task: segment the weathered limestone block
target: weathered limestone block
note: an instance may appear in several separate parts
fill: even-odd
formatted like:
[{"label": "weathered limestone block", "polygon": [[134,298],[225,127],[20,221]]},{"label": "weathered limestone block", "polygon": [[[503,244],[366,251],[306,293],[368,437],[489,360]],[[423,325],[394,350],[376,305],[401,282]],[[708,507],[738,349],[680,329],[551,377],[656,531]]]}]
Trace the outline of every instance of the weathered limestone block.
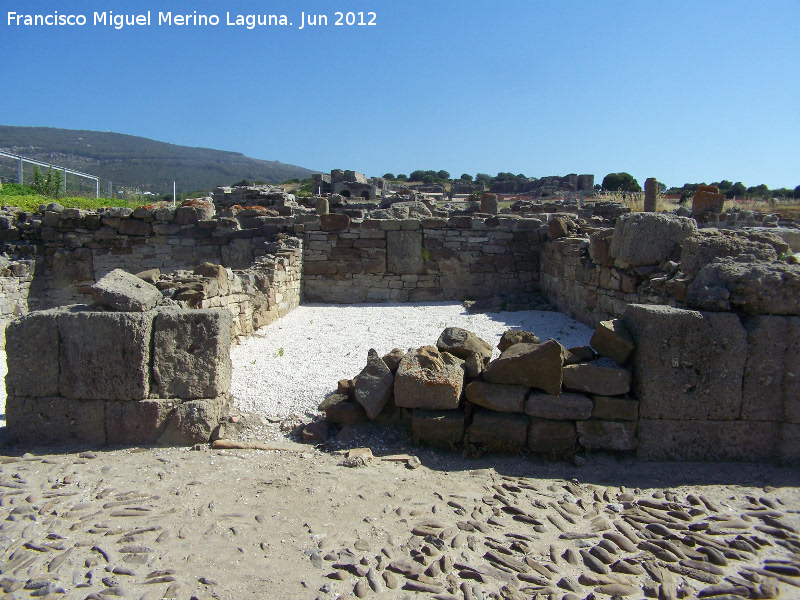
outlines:
[{"label": "weathered limestone block", "polygon": [[639,406],[639,402],[631,399],[611,397],[596,395],[592,397],[594,404],[594,408],[592,412],[592,418],[599,420],[611,420],[634,421],[638,420]]},{"label": "weathered limestone block", "polygon": [[589,237],[589,246],[588,250],[590,258],[598,265],[603,266],[613,266],[613,260],[609,254],[611,240],[614,230],[612,227],[594,232]]},{"label": "weathered limestone block", "polygon": [[645,182],[645,189],[644,206],[643,208],[644,212],[656,212],[657,206],[657,199],[658,183],[656,178],[647,178]]},{"label": "weathered limestone block", "polygon": [[527,448],[533,452],[562,454],[574,452],[576,446],[577,432],[575,423],[570,421],[561,421],[545,420],[532,418],[528,429],[527,440]]},{"label": "weathered limestone block", "polygon": [[539,344],[541,343],[540,339],[534,333],[521,330],[507,330],[502,335],[497,347],[501,353],[503,352],[513,345],[518,343]]},{"label": "weathered limestone block", "polygon": [[687,304],[692,307],[713,310],[739,310],[749,314],[800,315],[800,265],[792,265],[781,262],[740,262],[730,258],[722,258],[711,264],[704,266],[688,289]]},{"label": "weathered limestone block", "polygon": [[316,214],[320,216],[329,213],[329,203],[327,198],[323,197],[317,197],[315,204],[315,210]]},{"label": "weathered limestone block", "polygon": [[488,193],[484,193],[481,198],[480,203],[480,212],[482,213],[494,215],[498,214],[499,209],[498,198],[496,194]]},{"label": "weathered limestone block", "polygon": [[610,247],[610,254],[621,269],[631,266],[656,265],[669,258],[683,240],[697,232],[697,223],[693,219],[665,214],[643,213],[630,213],[618,217]]},{"label": "weathered limestone block", "polygon": [[195,224],[201,221],[206,221],[213,218],[216,211],[212,202],[187,201],[191,204],[178,206],[175,211],[175,220],[178,225],[184,225]]},{"label": "weathered limestone block", "polygon": [[154,310],[143,313],[101,312],[71,312],[65,311],[58,315],[59,343],[59,390],[63,397],[85,400],[139,400],[147,397],[150,390],[150,374],[151,342],[153,330]]},{"label": "weathered limestone block", "polygon": [[780,424],[776,422],[697,420],[639,419],[639,443],[637,457],[643,460],[654,461],[676,460],[681,461],[713,461],[734,460],[755,461],[770,460],[776,456],[780,428]]},{"label": "weathered limestone block", "polygon": [[522,343],[513,345],[503,352],[499,358],[489,363],[484,373],[485,380],[494,383],[502,383],[528,386],[543,390],[552,395],[560,395],[563,372],[563,363],[568,351],[559,343],[552,339],[542,344],[530,344]]},{"label": "weathered limestone block", "polygon": [[415,440],[419,440],[438,447],[451,448],[457,445],[463,440],[465,432],[465,416],[463,412],[457,410],[443,411],[434,411],[414,409],[412,419],[412,435]]},{"label": "weathered limestone block", "polygon": [[458,408],[464,381],[463,360],[447,352],[441,353],[434,346],[424,346],[415,350],[411,349],[405,354],[395,374],[394,399],[396,406],[406,408],[422,408],[432,410],[446,410]]},{"label": "weathered limestone block", "polygon": [[591,417],[593,408],[592,400],[582,394],[562,393],[559,397],[536,392],[532,392],[525,403],[524,413],[534,418],[553,420],[583,420]]},{"label": "weathered limestone block", "polygon": [[140,278],[121,269],[115,269],[100,279],[90,288],[95,302],[100,305],[110,307],[118,311],[127,312],[143,312],[153,309],[162,299],[162,295],[156,286],[149,283]]},{"label": "weathered limestone block", "polygon": [[152,234],[152,226],[148,223],[139,219],[130,218],[126,219],[123,219],[120,223],[119,231],[120,235],[125,235],[144,236]]},{"label": "weathered limestone block", "polygon": [[524,448],[527,440],[527,432],[530,420],[525,415],[509,413],[500,413],[482,410],[477,410],[473,416],[473,420],[468,430],[467,436],[470,443],[480,446],[489,451],[516,453]]},{"label": "weathered limestone block", "polygon": [[422,231],[387,231],[386,235],[387,245],[387,268],[389,273],[400,274],[421,274],[425,272],[422,250]]},{"label": "weathered limestone block", "polygon": [[53,256],[53,276],[58,281],[85,281],[94,280],[93,254],[90,248],[77,248],[71,251],[63,250],[57,250]]},{"label": "weathered limestone block", "polygon": [[479,381],[474,381],[467,385],[465,392],[466,399],[475,404],[490,410],[501,412],[522,413],[529,388],[525,386],[502,384],[495,384]]},{"label": "weathered limestone block", "polygon": [[401,349],[395,348],[381,358],[393,374],[396,372],[399,365],[406,353]]},{"label": "weathered limestone block", "polygon": [[229,350],[231,342],[232,319],[230,311],[222,309],[184,310],[165,309],[157,312],[154,328],[154,345],[153,375],[160,397],[190,399],[213,398],[228,392],[230,388],[232,369]]},{"label": "weathered limestone block", "polygon": [[721,230],[711,228],[701,230],[696,234],[682,241],[681,266],[681,271],[692,278],[696,276],[704,266],[714,262],[717,258],[728,257],[736,257],[742,254],[749,254],[759,260],[771,262],[777,259],[779,255],[789,251],[789,247],[781,238],[771,232],[762,231]]},{"label": "weathered limestone block", "polygon": [[636,422],[599,421],[588,420],[577,422],[576,426],[580,444],[589,450],[618,450],[623,451],[632,450],[637,447],[636,428]]},{"label": "weathered limestone block", "polygon": [[710,185],[700,185],[695,192],[692,202],[692,215],[696,217],[701,217],[708,213],[713,213],[720,214],[723,210],[723,206],[726,198],[724,194],[719,193],[719,187]]},{"label": "weathered limestone block", "polygon": [[630,390],[631,378],[631,372],[618,366],[616,362],[609,359],[601,359],[589,362],[567,365],[563,369],[563,384],[565,389],[601,395],[620,395],[625,394]]},{"label": "weathered limestone block", "polygon": [[106,403],[105,416],[106,443],[110,445],[144,445],[155,444],[164,432],[178,402],[174,400],[154,399],[135,401],[110,401]]},{"label": "weathered limestone block", "polygon": [[488,343],[469,331],[458,327],[448,327],[441,334],[437,341],[437,348],[442,352],[449,352],[458,357],[466,360],[471,354],[475,354],[479,355],[484,363],[488,363],[492,354],[492,346]]},{"label": "weathered limestone block", "polygon": [[369,419],[375,419],[382,411],[393,394],[394,377],[391,370],[374,349],[369,349],[367,364],[359,374],[355,382],[355,399],[364,409]]},{"label": "weathered limestone block", "polygon": [[782,463],[794,465],[800,464],[800,424],[796,423],[781,423],[778,444],[778,458]]},{"label": "weathered limestone block", "polygon": [[59,345],[57,317],[61,310],[36,311],[9,323],[5,332],[6,341],[5,346],[8,371],[6,377],[6,393],[8,397],[17,396],[37,397],[54,396],[59,393]]},{"label": "weathered limestone block", "polygon": [[228,394],[217,398],[192,400],[181,403],[177,406],[167,424],[164,433],[158,438],[158,444],[162,446],[187,446],[195,444],[208,442],[219,425],[220,420],[224,409],[229,400]]},{"label": "weathered limestone block", "polygon": [[614,320],[602,321],[597,325],[590,342],[591,347],[599,354],[613,360],[622,366],[625,363],[635,347],[629,333],[621,319],[612,319]]},{"label": "weathered limestone block", "polygon": [[232,269],[246,269],[252,266],[254,261],[254,251],[252,239],[232,239],[228,244],[220,247],[220,253],[223,266]]},{"label": "weathered limestone block", "polygon": [[728,313],[703,313],[664,306],[638,305],[628,305],[623,318],[636,346],[631,362],[634,375],[633,387],[640,402],[639,413],[642,419],[668,419],[677,416],[686,419],[709,420],[727,420],[740,418],[742,400],[742,383],[747,351],[746,333],[735,314]]},{"label": "weathered limestone block", "polygon": [[94,444],[106,444],[105,417],[105,402],[98,400],[86,400],[57,397],[23,398],[9,396],[6,402],[6,414],[9,442],[23,444],[40,445],[81,443]]},{"label": "weathered limestone block", "polygon": [[328,213],[320,215],[320,226],[322,230],[327,232],[338,231],[343,231],[349,228],[350,222],[350,218],[348,215],[337,213]]}]

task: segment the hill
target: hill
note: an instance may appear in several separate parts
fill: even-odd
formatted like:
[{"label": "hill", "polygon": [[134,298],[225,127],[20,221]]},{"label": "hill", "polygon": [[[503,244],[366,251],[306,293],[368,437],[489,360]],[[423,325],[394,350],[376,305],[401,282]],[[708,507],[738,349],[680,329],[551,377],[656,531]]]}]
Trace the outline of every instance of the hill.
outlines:
[{"label": "hill", "polygon": [[[294,178],[305,179],[315,172],[299,166],[250,158],[240,153],[201,148],[186,147],[118,133],[38,127],[0,126],[0,150],[101,177],[101,190],[105,190],[108,180],[112,180],[115,190],[123,187],[160,194],[171,193],[173,180],[181,191],[209,191],[218,185],[227,185],[243,180],[279,183]],[[0,176],[5,181],[17,181],[17,166],[12,159],[0,157]],[[75,185],[70,177],[70,189]],[[87,190],[95,186],[84,184]]]}]

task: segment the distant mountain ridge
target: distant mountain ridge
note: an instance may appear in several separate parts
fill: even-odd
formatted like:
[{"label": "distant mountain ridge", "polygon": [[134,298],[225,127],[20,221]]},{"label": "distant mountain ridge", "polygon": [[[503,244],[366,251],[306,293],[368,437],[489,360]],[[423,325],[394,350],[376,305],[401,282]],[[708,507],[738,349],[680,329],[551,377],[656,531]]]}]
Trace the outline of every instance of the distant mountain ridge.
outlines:
[{"label": "distant mountain ridge", "polygon": [[[299,166],[250,158],[240,153],[202,148],[187,147],[119,133],[62,129],[46,127],[0,126],[0,150],[101,177],[101,192],[105,192],[109,180],[113,182],[114,188],[136,188],[158,194],[171,193],[174,180],[180,192],[210,190],[219,185],[228,185],[246,179],[277,184],[292,178],[304,179],[310,177],[315,171]],[[0,178],[16,182],[17,166],[12,159],[0,157]],[[70,189],[75,185],[70,177]]]}]

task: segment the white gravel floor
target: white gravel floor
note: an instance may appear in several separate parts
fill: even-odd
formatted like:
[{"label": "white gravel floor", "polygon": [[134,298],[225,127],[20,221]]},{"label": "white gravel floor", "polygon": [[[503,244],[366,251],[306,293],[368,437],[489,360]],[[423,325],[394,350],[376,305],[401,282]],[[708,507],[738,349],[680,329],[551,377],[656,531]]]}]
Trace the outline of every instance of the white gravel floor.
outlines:
[{"label": "white gravel floor", "polygon": [[520,329],[534,332],[543,341],[553,337],[568,348],[588,344],[593,330],[558,312],[531,311],[470,314],[458,303],[418,303],[414,304],[379,304],[345,305],[309,304],[301,306],[279,321],[263,328],[232,350],[233,373],[232,390],[238,408],[265,416],[282,417],[297,413],[314,412],[327,394],[335,390],[338,380],[356,376],[366,364],[368,350],[373,347],[382,355],[397,347],[403,349],[435,344],[442,330],[449,326],[463,327],[495,346],[506,329]]}]

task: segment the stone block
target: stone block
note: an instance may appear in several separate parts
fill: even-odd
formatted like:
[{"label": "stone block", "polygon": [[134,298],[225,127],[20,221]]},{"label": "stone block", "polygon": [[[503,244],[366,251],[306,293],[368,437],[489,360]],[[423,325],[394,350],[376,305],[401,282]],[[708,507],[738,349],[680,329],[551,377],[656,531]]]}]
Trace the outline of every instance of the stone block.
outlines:
[{"label": "stone block", "polygon": [[337,213],[327,213],[320,216],[320,226],[323,231],[330,232],[347,230],[350,224],[350,218],[348,215]]},{"label": "stone block", "polygon": [[610,420],[633,421],[638,420],[639,406],[639,402],[631,399],[611,397],[596,395],[592,397],[594,405],[591,418],[601,420]]},{"label": "stone block", "polygon": [[144,236],[149,235],[153,232],[150,223],[137,219],[129,218],[127,219],[123,219],[120,223],[119,231],[120,235],[125,235]]},{"label": "stone block", "polygon": [[466,399],[477,405],[490,410],[499,412],[522,413],[529,388],[525,386],[502,384],[496,384],[479,381],[474,381],[466,386],[465,391]]},{"label": "stone block", "polygon": [[794,423],[781,423],[778,444],[778,458],[783,464],[796,465],[800,464],[800,424]]},{"label": "stone block", "polygon": [[577,422],[576,426],[578,434],[578,439],[581,445],[590,450],[610,450],[625,451],[632,450],[637,447],[636,428],[636,422],[625,422],[589,420]]},{"label": "stone block", "polygon": [[420,274],[425,272],[422,250],[422,231],[386,231],[387,247],[387,269],[389,273],[400,274]]},{"label": "stone block", "polygon": [[590,342],[591,347],[599,354],[613,360],[622,366],[625,363],[634,349],[634,344],[621,318],[612,320],[602,321],[597,325]]},{"label": "stone block", "polygon": [[463,412],[457,410],[439,411],[434,411],[419,409],[414,409],[411,421],[412,436],[415,439],[437,447],[452,448],[462,442],[465,432],[465,416]]},{"label": "stone block", "polygon": [[142,313],[84,312],[64,312],[58,316],[59,344],[59,390],[63,397],[85,400],[139,400],[147,397],[150,390],[150,366],[154,311]]},{"label": "stone block", "polygon": [[780,430],[780,423],[773,422],[702,420],[685,420],[649,419],[640,419],[638,431],[639,441],[637,455],[639,459],[650,461],[765,461],[775,458]]},{"label": "stone block", "polygon": [[503,352],[512,346],[519,343],[540,344],[540,339],[534,333],[521,330],[507,330],[502,335],[497,347],[501,353]]},{"label": "stone block", "polygon": [[484,362],[488,362],[492,355],[492,346],[471,332],[461,328],[455,327],[447,327],[442,333],[438,339],[436,344],[438,349],[443,352],[449,352],[454,355],[466,360],[471,354],[478,354]]},{"label": "stone block", "polygon": [[98,400],[86,400],[57,397],[25,398],[8,397],[5,408],[9,442],[31,445],[100,444],[106,444],[105,419],[105,402]]},{"label": "stone block", "polygon": [[404,408],[420,408],[432,410],[446,410],[458,408],[464,381],[463,360],[449,353],[440,353],[434,346],[424,346],[414,350],[410,348],[401,361],[395,374],[394,399],[396,406]]},{"label": "stone block", "polygon": [[194,268],[194,274],[200,276],[209,278],[216,281],[217,283],[220,295],[227,295],[230,290],[230,284],[227,270],[222,265],[206,262]]},{"label": "stone block", "polygon": [[525,446],[527,439],[529,420],[527,416],[521,414],[501,413],[479,410],[474,413],[472,423],[469,428],[467,436],[470,443],[480,446],[488,451],[515,453],[521,451]]},{"label": "stone block", "polygon": [[109,307],[121,312],[143,312],[153,309],[163,298],[161,293],[156,286],[147,282],[140,278],[121,269],[114,269],[91,286],[91,291],[96,304]]},{"label": "stone block", "polygon": [[367,365],[362,370],[355,381],[355,399],[364,409],[369,419],[375,419],[382,411],[393,394],[394,377],[392,371],[374,349],[369,349]]},{"label": "stone block", "polygon": [[583,394],[563,393],[559,396],[555,396],[532,391],[525,403],[524,413],[534,418],[552,420],[583,420],[591,417],[593,408],[592,400]]},{"label": "stone block", "polygon": [[158,438],[158,444],[162,446],[189,446],[198,443],[208,443],[219,425],[222,414],[229,399],[227,395],[216,398],[192,400],[181,403],[177,406],[167,424],[164,433]]},{"label": "stone block", "polygon": [[254,251],[252,239],[231,239],[229,243],[220,247],[220,253],[223,266],[232,269],[246,269],[252,266],[254,261]]},{"label": "stone block", "polygon": [[590,362],[567,365],[563,368],[563,384],[565,389],[576,391],[582,391],[590,394],[609,395],[620,395],[625,394],[630,390],[631,378],[631,372],[618,366],[615,361],[608,359],[600,359]]},{"label": "stone block", "polygon": [[230,388],[232,368],[229,351],[231,342],[232,318],[230,311],[225,309],[181,310],[166,309],[157,312],[154,328],[154,344],[153,377],[160,396],[166,398],[194,399],[216,397],[228,392]]},{"label": "stone block", "polygon": [[743,392],[741,416],[742,420],[774,421],[780,419],[784,411],[784,382],[786,375],[786,361],[790,343],[790,318],[800,321],[800,317],[764,316],[751,317],[743,322],[747,333],[747,355],[743,378]]},{"label": "stone block", "polygon": [[729,313],[704,313],[663,306],[637,305],[628,305],[623,318],[636,346],[631,359],[634,376],[633,387],[640,402],[639,410],[640,418],[651,419],[668,419],[679,415],[681,418],[708,421],[738,419],[741,412],[743,376],[747,351],[746,333],[737,316]]},{"label": "stone block", "polygon": [[345,394],[330,394],[320,406],[320,410],[325,414],[325,418],[330,422],[344,426],[354,426],[366,423],[368,420],[366,413],[361,405],[353,401]]},{"label": "stone block", "polygon": [[618,218],[611,241],[610,254],[621,269],[631,266],[656,265],[669,258],[676,251],[683,240],[697,232],[697,222],[690,218],[664,214],[644,213],[628,213]]},{"label": "stone block", "polygon": [[528,427],[527,446],[532,452],[554,454],[572,453],[576,448],[577,432],[575,423],[570,421],[559,421],[536,419],[532,418]]},{"label": "stone block", "polygon": [[6,386],[7,397],[18,396],[35,397],[54,396],[59,393],[59,342],[57,316],[62,311],[56,310],[33,312],[21,318],[10,322],[5,331],[5,345],[7,365]]},{"label": "stone block", "polygon": [[111,401],[106,403],[105,419],[106,441],[108,445],[154,445],[163,434],[177,404],[177,400],[151,399],[136,401]]},{"label": "stone block", "polygon": [[568,351],[555,340],[550,339],[543,344],[528,344],[522,343],[513,345],[503,352],[498,359],[490,362],[484,373],[485,380],[494,383],[499,383],[523,385],[540,389],[552,395],[560,395],[563,375],[563,363]]},{"label": "stone block", "polygon": [[692,214],[696,217],[701,217],[708,213],[720,214],[723,210],[723,206],[726,199],[725,195],[720,193],[717,186],[705,185],[701,185],[695,192],[692,201]]}]

